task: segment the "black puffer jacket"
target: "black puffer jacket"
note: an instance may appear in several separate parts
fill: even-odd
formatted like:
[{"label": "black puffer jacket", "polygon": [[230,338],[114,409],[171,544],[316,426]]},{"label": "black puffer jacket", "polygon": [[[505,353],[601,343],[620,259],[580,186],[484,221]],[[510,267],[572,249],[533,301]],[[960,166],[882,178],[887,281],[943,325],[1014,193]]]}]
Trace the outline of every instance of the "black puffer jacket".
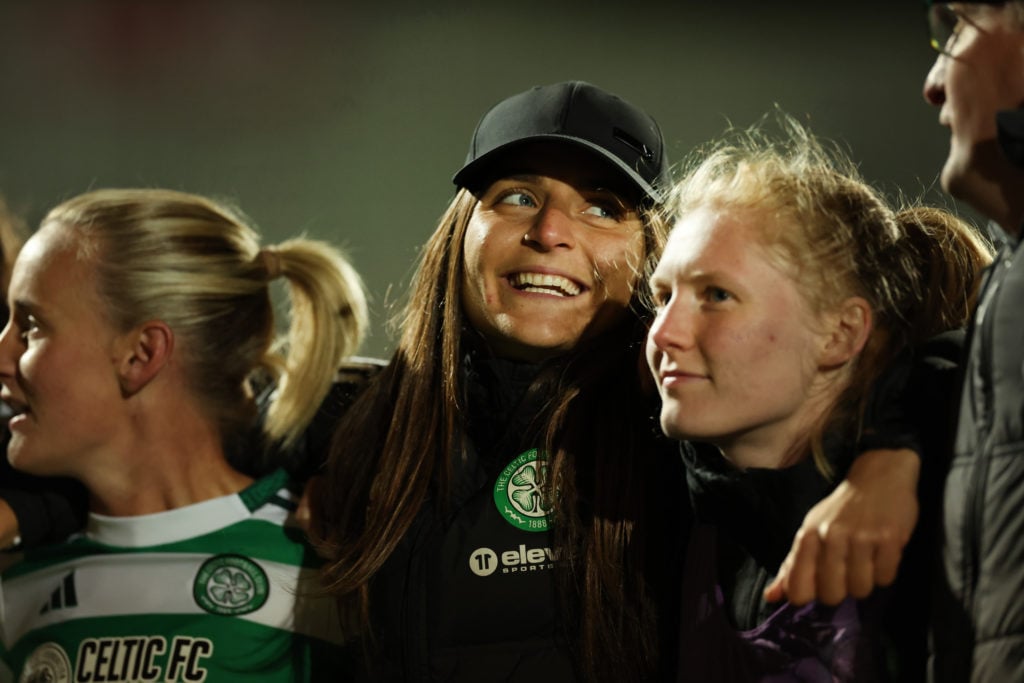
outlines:
[{"label": "black puffer jacket", "polygon": [[[988,271],[972,325],[952,463],[945,487],[944,520],[943,594],[936,607],[932,677],[936,681],[1024,681],[1024,255],[1015,239],[1008,241]],[[1000,113],[1000,135],[1007,157],[1024,168],[1024,111]]]},{"label": "black puffer jacket", "polygon": [[[371,583],[372,626],[376,642],[356,644],[357,649],[369,648],[366,668],[358,667],[349,680],[384,681],[572,681],[577,679],[569,652],[557,621],[553,539],[543,516],[531,517],[545,501],[530,495],[529,487],[542,483],[544,471],[535,456],[526,455],[539,445],[529,434],[542,397],[526,395],[539,366],[487,359],[464,366],[470,441],[464,458],[454,465],[452,498],[444,513],[431,501],[422,508],[411,529]],[[500,488],[501,508],[496,503],[496,485],[507,468],[513,470]],[[507,497],[510,486],[518,501]],[[514,501],[520,510],[508,509]]]}]

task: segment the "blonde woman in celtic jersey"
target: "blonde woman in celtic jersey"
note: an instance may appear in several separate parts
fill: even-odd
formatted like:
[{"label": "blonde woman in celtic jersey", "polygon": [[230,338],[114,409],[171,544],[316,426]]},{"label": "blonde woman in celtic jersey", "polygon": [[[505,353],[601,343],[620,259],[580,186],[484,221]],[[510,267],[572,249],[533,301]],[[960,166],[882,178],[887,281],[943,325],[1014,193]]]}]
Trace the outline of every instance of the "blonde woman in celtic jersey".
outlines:
[{"label": "blonde woman in celtic jersey", "polygon": [[[235,211],[200,196],[164,190],[100,190],[75,197],[52,210],[16,260],[9,292],[11,319],[0,338],[0,375],[4,400],[13,410],[8,458],[15,468],[32,474],[72,476],[86,485],[91,508],[85,533],[67,543],[35,550],[2,575],[2,680],[107,680],[314,681],[333,669],[339,637],[330,610],[303,582],[315,572],[315,559],[292,520],[295,504],[283,471],[255,481],[229,466],[222,446],[253,420],[255,382],[278,381],[263,428],[270,439],[286,445],[298,438],[328,390],[335,367],[358,346],[366,324],[365,298],[357,275],[337,251],[321,243],[296,238],[262,250],[256,233]],[[289,284],[291,327],[283,352],[276,351],[269,284],[280,276]]]}]

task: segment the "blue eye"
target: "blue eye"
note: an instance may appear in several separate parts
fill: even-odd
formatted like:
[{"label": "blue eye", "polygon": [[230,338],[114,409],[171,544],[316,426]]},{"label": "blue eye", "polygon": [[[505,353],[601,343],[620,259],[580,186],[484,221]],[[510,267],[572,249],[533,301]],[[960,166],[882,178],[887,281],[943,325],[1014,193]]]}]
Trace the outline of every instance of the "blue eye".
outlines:
[{"label": "blue eye", "polygon": [[500,203],[508,204],[517,206],[532,207],[536,207],[537,205],[533,198],[527,193],[520,191],[513,191],[501,197]]},{"label": "blue eye", "polygon": [[712,303],[722,303],[730,300],[733,298],[730,292],[721,288],[712,286],[705,289],[705,298]]},{"label": "blue eye", "polygon": [[598,205],[593,205],[586,209],[584,213],[606,219],[612,219],[614,220],[619,218],[619,213],[606,206]]}]

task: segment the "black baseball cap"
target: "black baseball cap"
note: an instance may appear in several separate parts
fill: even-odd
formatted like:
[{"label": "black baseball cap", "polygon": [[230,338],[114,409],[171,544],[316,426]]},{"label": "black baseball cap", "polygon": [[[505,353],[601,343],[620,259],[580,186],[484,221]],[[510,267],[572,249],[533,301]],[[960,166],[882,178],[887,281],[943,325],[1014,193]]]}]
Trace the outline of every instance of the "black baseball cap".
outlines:
[{"label": "black baseball cap", "polygon": [[542,141],[562,142],[591,151],[618,170],[641,197],[660,204],[669,185],[668,164],[664,149],[664,142],[659,126],[651,116],[624,100],[584,81],[569,81],[543,86],[537,86],[499,102],[482,117],[474,132],[465,164],[452,178],[457,186],[477,190],[496,177],[495,165],[511,151],[526,143]]}]

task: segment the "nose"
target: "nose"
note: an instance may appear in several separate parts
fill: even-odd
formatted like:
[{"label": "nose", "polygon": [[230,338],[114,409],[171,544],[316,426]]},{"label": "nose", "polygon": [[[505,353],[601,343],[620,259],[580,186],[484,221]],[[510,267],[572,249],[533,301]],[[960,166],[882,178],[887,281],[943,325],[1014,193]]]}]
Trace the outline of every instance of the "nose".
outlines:
[{"label": "nose", "polygon": [[524,243],[540,250],[547,251],[558,248],[573,248],[575,244],[575,237],[573,219],[566,210],[554,204],[546,204],[535,215],[529,229],[524,237]]},{"label": "nose", "polygon": [[649,344],[660,351],[679,350],[685,350],[691,348],[695,345],[695,319],[685,303],[674,297],[659,310],[652,324],[649,334]]},{"label": "nose", "polygon": [[20,346],[17,339],[17,332],[14,328],[14,324],[13,320],[9,320],[0,334],[0,380],[10,379],[14,377],[16,370],[17,360]]},{"label": "nose", "polygon": [[944,80],[946,64],[948,59],[945,55],[940,54],[929,71],[924,82],[923,93],[924,99],[930,104],[934,106],[939,106],[943,105],[946,99],[944,87]]}]

